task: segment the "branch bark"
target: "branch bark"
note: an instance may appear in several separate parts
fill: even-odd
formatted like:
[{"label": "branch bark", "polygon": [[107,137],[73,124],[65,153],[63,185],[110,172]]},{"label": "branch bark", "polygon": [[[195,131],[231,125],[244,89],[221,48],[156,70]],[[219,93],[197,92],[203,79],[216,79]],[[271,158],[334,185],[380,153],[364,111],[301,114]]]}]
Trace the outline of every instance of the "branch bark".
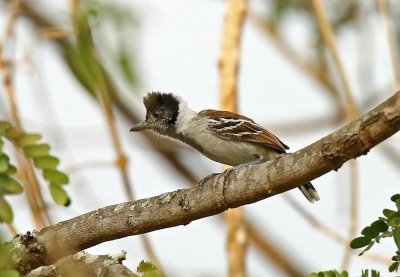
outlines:
[{"label": "branch bark", "polygon": [[26,277],[35,277],[39,276],[44,277],[73,276],[111,277],[133,276],[133,272],[123,265],[122,262],[126,258],[125,251],[114,255],[92,255],[83,251],[73,254],[57,261],[54,265],[42,266],[31,271]]},{"label": "branch bark", "polygon": [[273,160],[247,167],[236,169],[229,174],[219,174],[209,180],[201,187],[197,186],[189,189],[183,189],[136,201],[122,203],[102,208],[36,231],[22,235],[17,235],[7,246],[11,252],[12,263],[8,266],[16,269],[23,273],[29,271],[38,266],[51,264],[61,258],[79,251],[106,241],[180,225],[186,225],[194,220],[217,214],[229,209],[258,201],[294,188],[306,182],[314,179],[333,170],[337,170],[347,161],[366,154],[372,148],[397,132],[400,128],[400,91],[369,112],[327,136],[304,148],[292,154],[283,155]]}]

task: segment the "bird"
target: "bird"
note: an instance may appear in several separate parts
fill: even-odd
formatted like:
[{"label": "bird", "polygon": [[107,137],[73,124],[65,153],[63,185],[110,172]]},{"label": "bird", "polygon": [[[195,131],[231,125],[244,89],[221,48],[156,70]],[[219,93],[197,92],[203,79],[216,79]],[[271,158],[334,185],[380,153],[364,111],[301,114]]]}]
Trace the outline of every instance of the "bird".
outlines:
[{"label": "bird", "polygon": [[[178,140],[191,146],[210,159],[220,163],[236,167],[246,166],[273,159],[288,152],[285,151],[290,148],[273,134],[249,118],[239,114],[227,111],[208,109],[197,112],[189,108],[187,103],[179,96],[173,93],[151,92],[142,98],[146,111],[146,116],[144,121],[133,126],[130,131],[135,132],[149,129],[160,135]],[[311,204],[320,199],[316,190],[312,184],[309,182],[298,187]]]}]

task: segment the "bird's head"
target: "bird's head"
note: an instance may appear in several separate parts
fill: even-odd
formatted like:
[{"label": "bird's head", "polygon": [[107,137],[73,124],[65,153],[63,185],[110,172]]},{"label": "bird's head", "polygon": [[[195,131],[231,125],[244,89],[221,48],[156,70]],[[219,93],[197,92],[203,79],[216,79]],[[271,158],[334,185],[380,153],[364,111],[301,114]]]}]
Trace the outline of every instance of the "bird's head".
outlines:
[{"label": "bird's head", "polygon": [[146,95],[143,99],[144,104],[146,109],[146,116],[145,121],[136,125],[129,130],[133,132],[149,129],[162,133],[166,132],[169,128],[173,128],[176,123],[179,111],[179,106],[180,102],[179,98],[171,93],[151,92]]}]

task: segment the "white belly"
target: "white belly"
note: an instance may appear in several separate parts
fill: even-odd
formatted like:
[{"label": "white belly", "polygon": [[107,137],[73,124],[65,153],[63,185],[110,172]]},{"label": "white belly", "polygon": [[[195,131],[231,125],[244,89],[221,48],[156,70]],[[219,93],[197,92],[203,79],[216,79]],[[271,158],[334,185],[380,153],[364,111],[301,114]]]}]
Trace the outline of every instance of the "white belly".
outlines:
[{"label": "white belly", "polygon": [[199,149],[204,155],[213,160],[217,162],[233,166],[249,162],[261,156],[263,160],[269,160],[275,158],[278,154],[277,152],[271,149],[256,145],[256,144],[244,142],[240,142],[231,140],[227,140],[216,136],[207,131],[201,132],[203,133],[198,133],[194,136],[190,137],[203,147]]}]

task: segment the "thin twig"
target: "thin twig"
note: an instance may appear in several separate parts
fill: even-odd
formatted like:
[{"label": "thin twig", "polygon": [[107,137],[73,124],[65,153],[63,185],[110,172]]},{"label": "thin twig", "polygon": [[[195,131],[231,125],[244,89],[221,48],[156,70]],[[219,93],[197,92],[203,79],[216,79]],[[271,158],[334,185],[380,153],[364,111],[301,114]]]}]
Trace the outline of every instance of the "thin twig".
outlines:
[{"label": "thin twig", "polygon": [[[25,183],[25,188],[27,192],[27,196],[34,218],[35,224],[41,224],[40,226],[36,225],[37,228],[51,224],[50,218],[48,214],[46,205],[41,194],[39,184],[35,175],[31,161],[25,157],[22,159],[18,159],[18,164],[22,175],[26,176],[26,180],[30,181]],[[2,74],[3,82],[6,89],[9,104],[11,108],[11,116],[17,128],[22,129],[17,106],[15,99],[14,91],[11,78],[11,62],[7,61],[6,60],[3,55],[3,51],[13,32],[14,24],[17,17],[20,5],[20,0],[14,0],[11,13],[6,29],[6,31],[3,43],[0,47],[0,67]],[[17,157],[21,155],[15,147]],[[32,195],[28,195],[31,191]]]},{"label": "thin twig", "polygon": [[24,188],[25,196],[27,198],[30,208],[33,220],[36,228],[39,229],[40,227],[45,225],[45,222],[43,217],[40,213],[40,208],[39,210],[38,204],[35,200],[31,185],[28,179],[27,171],[25,169],[24,160],[21,153],[20,153],[16,147],[15,145],[14,147],[14,151],[15,149],[17,162],[19,169],[18,174],[18,178],[21,182]]},{"label": "thin twig", "polygon": [[[284,195],[285,200],[306,220],[314,227],[320,230],[320,231],[328,236],[338,243],[342,245],[348,246],[349,241],[336,231],[328,226],[321,222],[315,217],[300,205],[297,201],[288,195]],[[390,257],[381,256],[379,255],[367,252],[362,255],[361,257],[366,259],[375,261],[387,264],[391,261]],[[348,253],[355,255],[359,254],[354,251]],[[354,161],[349,161],[352,162]]]},{"label": "thin twig", "polygon": [[38,37],[41,37],[53,39],[57,39],[66,38],[72,35],[74,35],[74,32],[60,28],[56,27],[45,27],[38,30]]},{"label": "thin twig", "polygon": [[261,30],[265,34],[272,39],[271,41],[277,46],[276,48],[294,65],[303,70],[312,80],[316,82],[325,89],[324,91],[328,92],[335,102],[339,115],[341,114],[344,108],[340,98],[340,94],[325,72],[322,71],[313,64],[307,61],[305,57],[304,57],[286,42],[276,31],[271,23],[263,16],[253,9],[249,9],[248,14],[249,22],[250,22]]},{"label": "thin twig", "polygon": [[341,82],[343,86],[344,91],[347,105],[348,108],[346,109],[347,115],[347,119],[354,119],[358,113],[348,79],[345,73],[345,71],[340,59],[336,46],[335,41],[334,35],[330,24],[328,20],[321,0],[312,0],[312,2],[323,37],[333,59],[335,65],[339,74]]},{"label": "thin twig", "polygon": [[[220,78],[219,95],[221,109],[236,112],[237,110],[237,76],[239,65],[239,58],[240,40],[243,21],[246,15],[247,5],[247,0],[227,0],[222,43],[219,61]],[[230,210],[225,212],[227,232],[227,248],[228,270],[228,276],[233,277],[238,277],[245,276],[245,266],[246,252],[248,239],[244,222],[243,207]]]},{"label": "thin twig", "polygon": [[358,168],[357,163],[354,159],[349,162],[350,172],[350,179],[351,184],[350,189],[350,195],[351,199],[350,204],[350,220],[349,237],[347,242],[345,246],[346,248],[345,255],[344,255],[341,268],[343,269],[347,269],[349,265],[352,252],[352,250],[349,245],[351,240],[355,237],[357,231],[358,223],[358,211],[359,199],[358,195],[359,191],[359,187]]},{"label": "thin twig", "polygon": [[385,30],[387,42],[388,44],[391,63],[392,67],[393,81],[393,87],[394,91],[398,90],[400,87],[400,75],[399,62],[398,62],[395,50],[395,45],[394,45],[392,32],[389,19],[390,17],[386,0],[377,0],[380,14],[381,14],[382,23]]},{"label": "thin twig", "polygon": [[275,265],[289,276],[295,277],[306,276],[305,272],[301,272],[301,270],[297,268],[291,263],[289,258],[282,253],[277,250],[270,241],[252,226],[252,224],[246,223],[246,231],[248,235],[249,239],[253,241],[257,247],[265,257],[267,259],[273,261]]},{"label": "thin twig", "polygon": [[[322,1],[320,0],[313,0],[312,2],[319,25],[325,42],[327,45],[335,65],[340,77],[341,82],[343,86],[346,100],[346,116],[348,121],[353,120],[358,114],[358,113],[348,79],[341,61],[336,47],[334,34],[331,26],[327,18]],[[350,241],[355,235],[357,230],[358,220],[358,182],[356,166],[356,162],[352,161],[350,164],[350,177],[351,181],[350,198],[351,203],[350,206],[350,216],[349,239]],[[347,268],[349,264],[352,250],[347,244],[342,264],[342,268]]]},{"label": "thin twig", "polygon": [[33,195],[34,195],[37,202],[38,202],[38,206],[40,211],[43,215],[45,219],[45,223],[41,226],[51,225],[53,223],[52,222],[47,210],[47,206],[43,199],[39,183],[36,176],[32,163],[30,159],[24,156],[24,160],[26,165],[26,171],[28,175],[28,179],[29,179],[31,183],[30,184],[32,188]]},{"label": "thin twig", "polygon": [[[94,72],[96,83],[92,88],[93,91],[101,107],[111,138],[113,147],[116,154],[116,160],[115,164],[119,170],[127,197],[129,201],[134,201],[135,199],[132,188],[131,182],[130,182],[127,170],[127,159],[123,152],[119,136],[117,131],[113,114],[110,95],[106,83],[104,82],[103,73],[99,67],[99,63],[95,55],[95,51],[93,43],[91,41],[91,51],[89,59],[90,59],[91,65],[90,65]],[[76,38],[79,39],[80,29],[79,31],[78,18],[78,0],[70,0],[72,23],[73,21],[74,30]],[[148,256],[161,271],[161,266],[156,257],[149,241],[146,235],[142,235],[140,236],[146,252]],[[79,48],[80,42],[78,39],[78,46]]]},{"label": "thin twig", "polygon": [[7,227],[8,227],[13,236],[17,235],[18,233],[16,229],[12,223],[7,223]]},{"label": "thin twig", "polygon": [[346,242],[347,240],[341,235],[333,229],[320,222],[320,221],[305,209],[294,199],[288,195],[284,195],[284,198],[293,208],[295,210],[311,225],[315,228],[320,230],[323,233],[330,237],[337,242],[342,244]]},{"label": "thin twig", "polygon": [[8,19],[4,35],[2,42],[0,46],[0,50],[1,52],[4,45],[5,45],[11,36],[13,32],[14,26],[15,21],[18,15],[19,10],[21,2],[21,0],[13,0],[11,10],[9,19]]},{"label": "thin twig", "polygon": [[[165,147],[165,139],[163,143],[159,143],[162,139],[150,132],[144,132],[141,134],[145,137],[152,147],[158,151],[160,155],[168,161],[172,165],[175,170],[187,178],[192,183],[197,183],[198,179],[191,171],[179,158],[175,149],[181,148],[177,142],[171,141],[168,142],[168,147]],[[140,119],[128,105],[126,101],[121,100],[117,92],[110,82],[110,90],[113,90],[112,97],[113,107],[116,107],[119,112],[128,120],[133,124],[136,124]],[[22,15],[23,15],[39,28],[44,28],[50,26],[55,26],[55,25],[36,11],[30,3],[22,2],[21,5]],[[62,49],[66,51],[72,47],[71,42],[65,39],[62,35],[60,39],[52,40],[55,43]]]},{"label": "thin twig", "polygon": [[115,166],[115,162],[113,161],[86,161],[88,162],[84,162],[72,165],[65,167],[65,172],[68,174],[72,174],[80,171],[92,169],[102,168],[106,167],[106,168],[110,167],[110,168]]}]

